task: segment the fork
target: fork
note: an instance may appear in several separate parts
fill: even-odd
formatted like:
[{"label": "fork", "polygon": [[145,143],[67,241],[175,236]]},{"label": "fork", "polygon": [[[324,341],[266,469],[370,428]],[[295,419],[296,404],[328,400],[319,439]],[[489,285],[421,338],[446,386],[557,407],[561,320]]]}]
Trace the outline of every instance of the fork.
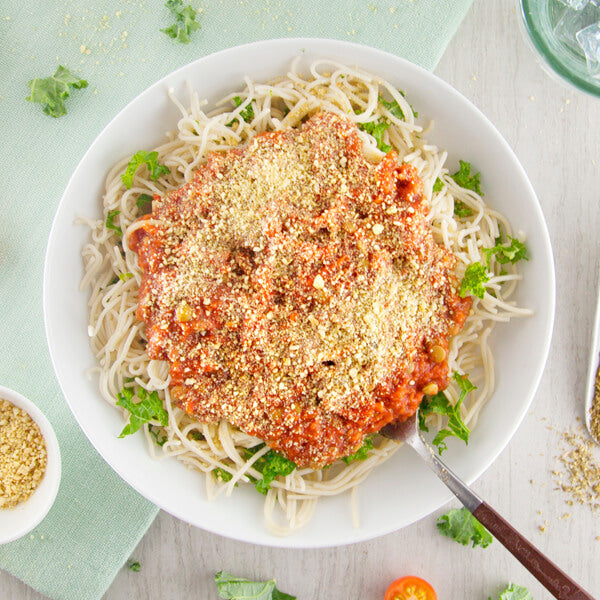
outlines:
[{"label": "fork", "polygon": [[583,589],[542,553],[528,540],[515,529],[497,512],[481,499],[435,455],[433,449],[422,440],[417,423],[417,412],[406,421],[389,423],[379,433],[386,437],[406,443],[413,448],[431,469],[462,503],[491,533],[497,539],[522,563],[557,600],[595,600],[592,596]]}]

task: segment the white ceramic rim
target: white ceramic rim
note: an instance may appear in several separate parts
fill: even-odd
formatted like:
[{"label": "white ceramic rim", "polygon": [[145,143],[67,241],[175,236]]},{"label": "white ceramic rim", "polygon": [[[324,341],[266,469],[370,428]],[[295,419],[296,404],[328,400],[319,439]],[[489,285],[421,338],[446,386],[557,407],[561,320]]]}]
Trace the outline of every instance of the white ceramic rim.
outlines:
[{"label": "white ceramic rim", "polygon": [[37,488],[27,500],[12,508],[0,510],[0,545],[19,539],[28,533],[38,525],[48,513],[54,502],[59,488],[61,477],[61,458],[59,444],[52,426],[44,414],[33,402],[14,390],[0,386],[0,397],[27,412],[33,420],[38,425],[46,443],[47,459],[47,466],[42,480]]},{"label": "white ceramic rim", "polygon": [[[169,123],[174,130],[178,111],[167,101],[165,89],[172,86],[178,96],[186,99],[184,81],[188,78],[210,102],[240,86],[245,73],[259,81],[286,70],[293,56],[306,60],[323,57],[357,65],[371,70],[401,87],[421,114],[440,118],[429,139],[449,149],[449,163],[457,162],[458,157],[477,160],[477,169],[483,172],[489,198],[501,198],[500,207],[514,223],[528,232],[532,260],[523,266],[524,278],[516,298],[536,311],[534,317],[505,325],[501,336],[493,338],[500,371],[496,392],[483,413],[467,449],[451,440],[444,456],[453,470],[470,484],[486,470],[509,441],[525,415],[541,378],[550,345],[554,317],[555,287],[552,251],[542,210],[522,166],[503,137],[477,108],[449,85],[422,68],[386,52],[353,43],[321,39],[302,38],[263,41],[228,49],[192,62],[161,79],[133,100],[107,125],[83,157],[72,176],[58,208],[49,238],[44,273],[44,315],[49,348],[56,375],[74,416],[93,445],[115,471],[145,497],[178,518],[212,532],[243,541],[270,546],[306,548],[341,545],[365,540],[400,529],[442,507],[452,496],[414,456],[404,450],[371,474],[359,489],[359,505],[363,526],[352,530],[348,496],[321,500],[311,524],[290,537],[271,536],[262,522],[262,498],[248,486],[237,489],[231,497],[212,503],[206,501],[201,482],[181,465],[151,460],[141,436],[120,440],[115,439],[123,424],[119,414],[102,402],[92,383],[84,381],[81,365],[94,366],[93,354],[79,339],[86,327],[81,325],[83,294],[76,290],[82,268],[78,251],[87,237],[72,227],[76,206],[80,212],[93,202],[90,214],[99,214],[99,203],[104,175],[116,160],[143,147],[151,147],[162,141],[160,124]],[[408,474],[411,486],[402,486]],[[395,485],[403,487],[399,498]],[[378,511],[368,510],[377,503]],[[78,319],[81,327],[72,329]]]}]

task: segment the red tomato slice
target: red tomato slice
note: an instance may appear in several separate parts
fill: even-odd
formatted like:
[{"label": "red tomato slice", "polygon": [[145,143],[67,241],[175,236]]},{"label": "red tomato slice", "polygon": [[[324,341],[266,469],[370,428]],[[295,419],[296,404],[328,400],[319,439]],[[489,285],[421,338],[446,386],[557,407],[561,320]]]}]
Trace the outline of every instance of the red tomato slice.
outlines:
[{"label": "red tomato slice", "polygon": [[437,600],[437,596],[432,586],[426,581],[420,578],[413,576],[405,576],[393,582],[387,589],[384,600]]}]

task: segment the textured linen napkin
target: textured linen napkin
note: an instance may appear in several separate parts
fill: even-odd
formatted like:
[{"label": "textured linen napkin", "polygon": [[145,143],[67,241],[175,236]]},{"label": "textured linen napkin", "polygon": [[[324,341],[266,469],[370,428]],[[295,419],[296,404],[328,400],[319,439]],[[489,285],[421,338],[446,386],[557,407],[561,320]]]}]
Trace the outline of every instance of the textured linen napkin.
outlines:
[{"label": "textured linen napkin", "polygon": [[[0,382],[31,398],[46,413],[56,431],[62,451],[63,473],[57,500],[46,519],[27,537],[0,547],[0,566],[51,598],[71,600],[100,599],[151,523],[158,509],[134,492],[102,460],[79,429],[62,396],[52,370],[45,340],[42,312],[42,278],[44,251],[54,213],[72,171],[97,134],[123,106],[156,80],[178,67],[218,50],[256,40],[283,37],[327,37],[363,43],[395,53],[429,69],[433,69],[473,0],[192,0],[201,26],[188,45],[178,44],[159,31],[174,23],[172,16],[161,0],[46,0],[35,2],[0,2],[0,155],[2,163],[0,181]],[[51,76],[60,63],[90,82],[88,88],[73,92],[67,102],[68,115],[55,119],[43,114],[41,106],[26,102],[28,80]]]}]

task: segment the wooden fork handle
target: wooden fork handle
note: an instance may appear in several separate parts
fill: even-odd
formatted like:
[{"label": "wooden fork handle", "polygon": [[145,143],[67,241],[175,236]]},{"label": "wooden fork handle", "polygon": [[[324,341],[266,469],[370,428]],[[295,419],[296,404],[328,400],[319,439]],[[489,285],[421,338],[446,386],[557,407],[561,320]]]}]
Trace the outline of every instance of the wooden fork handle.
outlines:
[{"label": "wooden fork handle", "polygon": [[516,530],[501,516],[484,501],[472,511],[473,515],[537,578],[539,582],[559,600],[596,600],[545,556],[530,542]]},{"label": "wooden fork handle", "polygon": [[559,600],[596,600],[571,579],[516,530],[502,517],[486,503],[481,500],[453,471],[446,466],[422,440],[415,428],[416,434],[404,439],[426,462],[429,466],[462,503],[491,533],[502,544]]}]

